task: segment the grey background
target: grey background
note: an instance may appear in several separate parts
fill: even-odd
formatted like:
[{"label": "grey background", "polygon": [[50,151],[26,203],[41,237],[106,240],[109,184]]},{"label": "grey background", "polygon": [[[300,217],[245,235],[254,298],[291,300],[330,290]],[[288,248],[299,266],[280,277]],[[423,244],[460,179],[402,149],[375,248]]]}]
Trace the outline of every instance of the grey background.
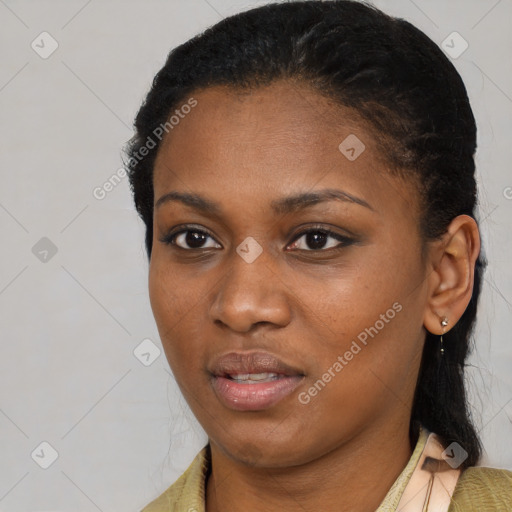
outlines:
[{"label": "grey background", "polygon": [[[265,2],[239,0],[61,1],[0,0],[0,173],[0,308],[2,337],[0,367],[0,511],[137,511],[166,489],[188,465],[206,439],[180,395],[164,356],[150,309],[147,290],[147,262],[143,247],[143,227],[134,210],[126,177],[100,201],[92,193],[121,168],[121,146],[132,134],[131,123],[154,75],[163,64],[169,50],[225,16]],[[381,0],[374,3],[390,14],[408,19],[440,45],[455,30],[470,44],[454,62],[466,83],[479,128],[478,171],[480,191],[482,236],[490,264],[485,278],[477,336],[477,347],[468,376],[472,404],[485,448],[484,464],[512,469],[512,346],[510,342],[512,289],[511,252],[512,196],[511,153],[512,75],[510,67],[512,0],[446,1]],[[39,36],[45,30],[58,42],[58,49],[45,60],[30,46],[33,41],[47,52],[52,42]],[[46,470],[39,466],[51,462],[51,448],[40,443],[47,441],[59,456]],[[145,338],[143,362],[133,352]]]}]

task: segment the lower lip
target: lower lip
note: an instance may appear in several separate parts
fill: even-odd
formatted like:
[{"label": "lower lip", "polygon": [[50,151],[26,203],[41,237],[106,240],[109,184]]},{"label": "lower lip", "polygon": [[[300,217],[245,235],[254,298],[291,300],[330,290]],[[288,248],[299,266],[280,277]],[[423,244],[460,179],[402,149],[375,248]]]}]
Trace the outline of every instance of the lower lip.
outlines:
[{"label": "lower lip", "polygon": [[247,384],[239,383],[231,379],[219,376],[213,376],[213,387],[218,397],[225,406],[231,409],[241,411],[254,411],[268,409],[293,392],[303,379],[303,376],[284,376],[281,378],[265,382],[254,384]]}]

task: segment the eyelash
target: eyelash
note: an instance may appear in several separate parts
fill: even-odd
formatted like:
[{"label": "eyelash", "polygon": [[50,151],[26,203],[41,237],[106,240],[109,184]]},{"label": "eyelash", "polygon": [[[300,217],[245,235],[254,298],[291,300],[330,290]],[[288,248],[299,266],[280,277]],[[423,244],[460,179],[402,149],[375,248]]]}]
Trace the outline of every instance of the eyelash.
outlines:
[{"label": "eyelash", "polygon": [[[291,243],[295,243],[305,235],[312,233],[321,233],[337,240],[341,243],[337,246],[326,249],[296,249],[305,252],[324,252],[336,250],[339,250],[350,245],[355,242],[355,240],[346,236],[341,235],[326,228],[321,226],[313,226],[296,234]],[[160,239],[159,241],[168,245],[173,245],[182,250],[191,252],[211,249],[213,248],[193,248],[187,249],[176,245],[175,241],[177,236],[184,233],[190,232],[203,234],[215,240],[213,236],[203,229],[199,229],[194,226],[184,225],[177,228],[172,232]]]}]

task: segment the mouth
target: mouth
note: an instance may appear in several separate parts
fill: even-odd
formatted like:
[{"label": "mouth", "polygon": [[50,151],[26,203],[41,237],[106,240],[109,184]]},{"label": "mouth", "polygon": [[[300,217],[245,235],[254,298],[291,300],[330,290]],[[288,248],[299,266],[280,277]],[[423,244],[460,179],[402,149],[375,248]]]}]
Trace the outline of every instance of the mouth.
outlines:
[{"label": "mouth", "polygon": [[292,393],[302,381],[305,376],[302,371],[285,363],[271,354],[265,352],[241,353],[232,352],[218,359],[210,372],[214,391],[223,405],[230,409],[238,411],[256,411],[268,409],[276,404]]},{"label": "mouth", "polygon": [[229,375],[225,375],[225,377],[238,383],[245,384],[257,384],[263,382],[269,382],[283,377],[282,374],[266,372],[264,373],[244,373]]}]

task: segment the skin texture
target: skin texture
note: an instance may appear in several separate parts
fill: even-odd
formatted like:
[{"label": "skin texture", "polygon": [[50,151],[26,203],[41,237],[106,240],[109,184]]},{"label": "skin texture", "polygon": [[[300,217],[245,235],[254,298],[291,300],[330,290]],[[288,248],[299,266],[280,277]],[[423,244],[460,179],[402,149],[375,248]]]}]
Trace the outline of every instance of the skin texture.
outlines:
[{"label": "skin texture", "polygon": [[[471,297],[474,265],[480,248],[477,224],[468,215],[455,218],[443,239],[424,243],[419,232],[419,198],[413,183],[391,176],[371,130],[348,109],[335,105],[305,86],[282,81],[247,92],[216,86],[192,94],[199,104],[165,138],[157,156],[154,171],[155,205],[161,196],[174,191],[198,194],[221,205],[220,216],[203,213],[178,201],[163,202],[154,212],[154,236],[149,277],[150,300],[168,362],[189,405],[210,438],[213,469],[206,488],[207,511],[375,511],[413,452],[408,433],[412,403],[426,330],[442,334],[441,318],[448,317],[447,332],[462,315]],[[262,411],[233,411],[222,404],[213,390],[207,369],[217,357],[230,351],[268,351],[306,375],[296,391],[270,408]],[[402,308],[390,319],[320,392],[305,405],[298,400],[349,348],[359,334],[374,325],[397,302]],[[340,189],[367,202],[371,208],[347,201],[331,200],[286,214],[273,214],[269,203],[284,196],[326,189]],[[188,231],[206,231],[208,236],[191,250],[183,233],[170,244],[160,240],[181,224],[192,224]],[[322,247],[302,232],[317,225],[354,240],[345,246],[329,236]],[[349,161],[337,147],[349,134],[355,134],[366,146],[357,160]],[[250,235],[264,250],[253,263],[247,263],[235,250]]]}]

